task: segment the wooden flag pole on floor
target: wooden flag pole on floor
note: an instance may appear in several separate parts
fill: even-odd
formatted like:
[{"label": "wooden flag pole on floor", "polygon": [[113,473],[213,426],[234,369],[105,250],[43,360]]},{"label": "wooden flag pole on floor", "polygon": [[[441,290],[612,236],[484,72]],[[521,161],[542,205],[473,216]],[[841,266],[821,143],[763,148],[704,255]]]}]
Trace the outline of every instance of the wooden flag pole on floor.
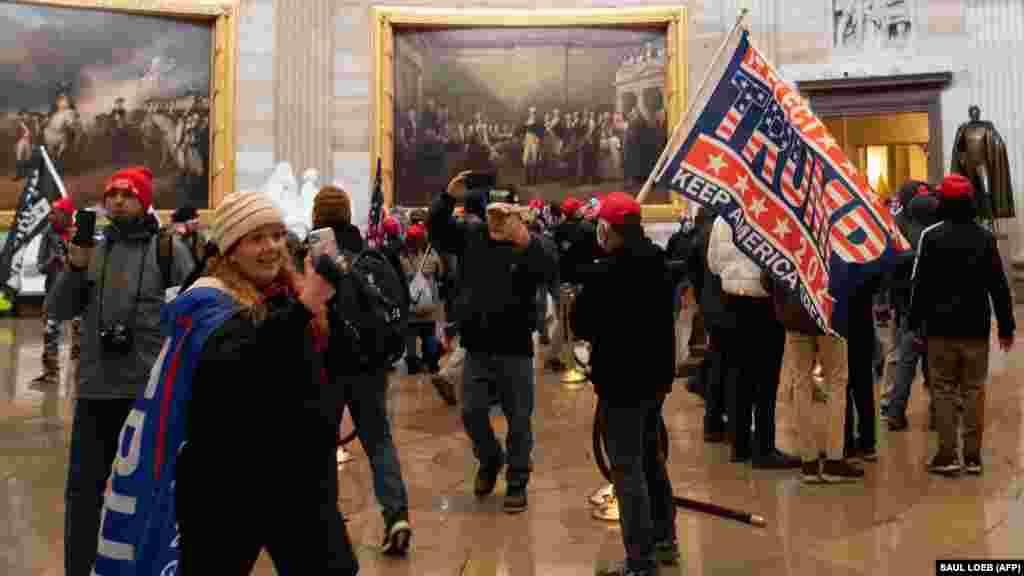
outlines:
[{"label": "wooden flag pole on floor", "polygon": [[683,128],[695,110],[697,102],[702,101],[699,97],[704,91],[707,83],[725,52],[726,48],[733,39],[737,32],[743,29],[743,23],[750,9],[742,8],[733,27],[716,52],[711,63],[708,67],[694,97],[690,101],[685,114],[681,117],[673,130],[672,134],[648,178],[637,196],[637,201],[642,205],[653,186],[655,181],[661,176],[667,161],[677,149],[676,141]]}]

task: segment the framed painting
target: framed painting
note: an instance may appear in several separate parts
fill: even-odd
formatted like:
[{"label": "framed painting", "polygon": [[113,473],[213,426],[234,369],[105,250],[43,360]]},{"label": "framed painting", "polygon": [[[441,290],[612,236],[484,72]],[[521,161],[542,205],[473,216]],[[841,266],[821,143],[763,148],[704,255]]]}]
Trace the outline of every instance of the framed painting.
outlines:
[{"label": "framed painting", "polygon": [[17,201],[26,184],[19,163],[29,157],[34,146],[45,146],[77,208],[92,207],[101,201],[103,183],[114,170],[130,165],[145,165],[154,172],[154,206],[165,219],[175,208],[189,204],[206,213],[232,188],[234,177],[234,109],[237,23],[234,0],[198,3],[169,0],[29,0],[7,3],[0,20],[0,79],[5,97],[0,104],[0,227],[9,227]]},{"label": "framed painting", "polygon": [[[685,111],[687,87],[686,9],[682,7],[631,8],[558,11],[459,10],[401,7],[371,8],[375,87],[371,136],[372,171],[380,157],[385,202],[400,207],[425,206],[459,171],[474,170],[495,173],[500,187],[516,187],[523,202],[535,199],[556,202],[570,194],[582,199],[613,191],[638,192],[652,170],[672,130]],[[674,221],[686,203],[666,190],[653,189],[644,203],[646,221]]]}]

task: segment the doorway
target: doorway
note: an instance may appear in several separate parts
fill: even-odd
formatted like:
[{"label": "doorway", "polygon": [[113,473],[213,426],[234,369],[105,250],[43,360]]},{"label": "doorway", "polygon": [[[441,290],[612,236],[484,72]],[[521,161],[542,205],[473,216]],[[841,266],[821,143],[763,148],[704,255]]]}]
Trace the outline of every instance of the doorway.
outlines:
[{"label": "doorway", "polygon": [[888,199],[908,180],[929,181],[929,168],[930,140],[928,114],[919,112],[853,116],[835,116],[822,119],[833,136],[860,172],[866,175],[870,185],[882,197]]}]

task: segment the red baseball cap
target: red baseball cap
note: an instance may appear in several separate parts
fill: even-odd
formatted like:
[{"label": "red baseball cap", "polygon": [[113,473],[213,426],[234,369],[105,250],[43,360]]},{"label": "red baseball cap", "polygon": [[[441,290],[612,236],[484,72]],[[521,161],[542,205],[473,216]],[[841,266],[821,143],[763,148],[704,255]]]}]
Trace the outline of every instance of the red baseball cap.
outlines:
[{"label": "red baseball cap", "polygon": [[954,173],[947,175],[937,189],[941,196],[945,198],[974,197],[974,187],[970,180],[959,174]]},{"label": "red baseball cap", "polygon": [[387,217],[382,224],[382,228],[385,235],[393,237],[399,236],[401,232],[401,228],[397,220],[392,217]]},{"label": "red baseball cap", "polygon": [[611,192],[601,202],[600,208],[598,212],[598,217],[614,225],[620,225],[624,224],[627,216],[632,215],[641,215],[642,211],[640,203],[631,195],[621,192]]},{"label": "red baseball cap", "polygon": [[108,194],[115,189],[123,189],[130,190],[141,203],[144,210],[148,210],[152,206],[153,192],[153,174],[148,168],[141,166],[127,168],[114,173],[109,179],[105,188],[104,195]]},{"label": "red baseball cap", "polygon": [[53,203],[50,210],[61,210],[70,215],[74,213],[74,206],[70,198],[66,197],[62,197]]},{"label": "red baseball cap", "polygon": [[561,211],[564,217],[570,217],[576,214],[584,205],[580,200],[572,196],[570,196],[565,199],[561,205]]},{"label": "red baseball cap", "polygon": [[421,224],[417,223],[410,226],[407,232],[407,238],[410,240],[424,240],[426,237],[426,228]]}]

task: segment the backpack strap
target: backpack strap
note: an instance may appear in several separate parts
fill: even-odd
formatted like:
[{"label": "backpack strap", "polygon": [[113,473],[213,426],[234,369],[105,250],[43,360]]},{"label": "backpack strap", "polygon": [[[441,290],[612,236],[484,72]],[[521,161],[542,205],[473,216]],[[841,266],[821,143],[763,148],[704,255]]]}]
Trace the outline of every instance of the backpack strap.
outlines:
[{"label": "backpack strap", "polygon": [[157,260],[162,274],[164,290],[172,286],[172,272],[174,243],[173,232],[170,228],[164,227],[159,230],[157,238]]}]

